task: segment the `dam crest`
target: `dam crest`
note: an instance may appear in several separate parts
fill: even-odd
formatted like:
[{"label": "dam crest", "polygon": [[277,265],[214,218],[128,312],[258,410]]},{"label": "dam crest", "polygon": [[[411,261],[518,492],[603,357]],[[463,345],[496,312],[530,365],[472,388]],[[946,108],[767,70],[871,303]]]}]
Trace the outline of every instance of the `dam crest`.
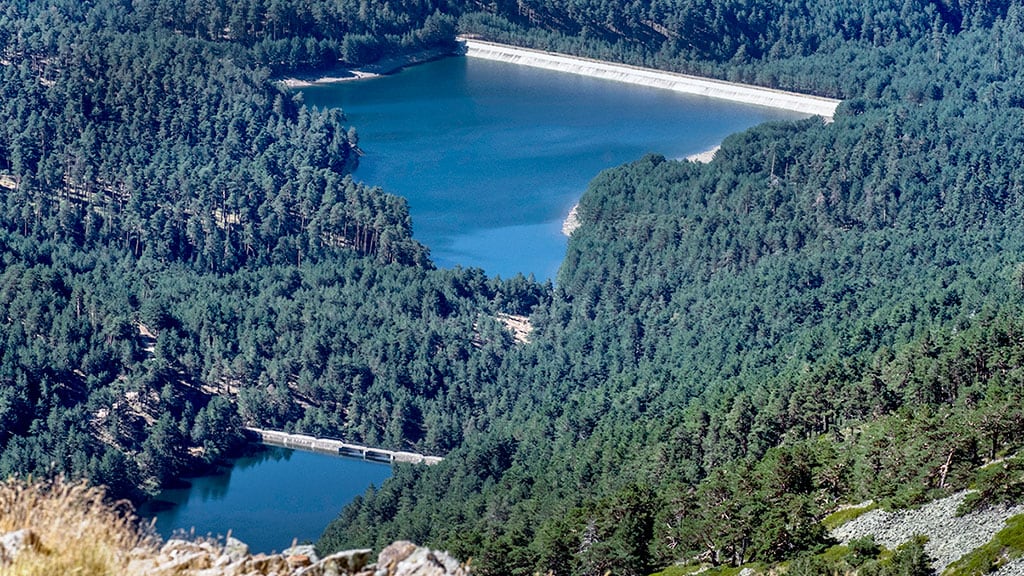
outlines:
[{"label": "dam crest", "polygon": [[802,94],[657,70],[505,45],[462,37],[460,41],[464,47],[464,53],[468,57],[499,61],[674,91],[675,92],[793,111],[824,117],[827,121],[833,117],[840,100]]}]

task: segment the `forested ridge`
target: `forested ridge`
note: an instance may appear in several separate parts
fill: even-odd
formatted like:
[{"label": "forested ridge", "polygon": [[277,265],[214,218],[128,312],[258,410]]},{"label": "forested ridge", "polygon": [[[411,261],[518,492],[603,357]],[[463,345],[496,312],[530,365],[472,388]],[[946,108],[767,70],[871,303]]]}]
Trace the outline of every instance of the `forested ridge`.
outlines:
[{"label": "forested ridge", "polygon": [[[680,560],[729,564],[786,560],[830,545],[820,520],[841,504],[871,498],[893,506],[917,503],[974,482],[983,486],[980,505],[1020,494],[1019,466],[996,478],[975,473],[979,465],[1020,448],[1024,206],[1022,199],[1022,6],[1008,2],[573,2],[142,2],[49,0],[0,3],[0,188],[5,203],[0,219],[0,337],[0,474],[65,473],[112,485],[115,494],[142,496],[239,448],[242,423],[337,436],[366,443],[448,455],[439,467],[396,467],[394,479],[350,505],[317,544],[322,551],[408,539],[451,549],[483,573],[646,574]],[[272,82],[273,74],[335,63],[363,64],[399,51],[450,47],[455,29],[495,40],[846,98],[834,120],[768,124],[728,138],[708,166],[649,156],[598,175],[579,204],[581,221],[555,285],[486,277],[480,270],[436,270],[414,236],[405,201],[354,180],[359,135],[338,110],[313,110]],[[529,313],[534,329],[527,344],[516,345],[495,315]]]},{"label": "forested ridge", "polygon": [[0,395],[0,473],[65,473],[112,485],[115,495],[143,495],[238,448],[242,422],[336,435],[371,444],[445,453],[479,420],[451,407],[477,407],[473,383],[490,380],[512,338],[493,318],[498,312],[523,313],[545,296],[545,287],[522,278],[489,280],[478,270],[434,271],[427,249],[414,240],[406,201],[353,180],[350,174],[358,161],[357,134],[338,110],[314,110],[272,82],[250,38],[211,40],[184,36],[170,21],[120,3],[34,2],[4,5],[0,129],[0,184],[5,206],[0,218],[3,349]]}]

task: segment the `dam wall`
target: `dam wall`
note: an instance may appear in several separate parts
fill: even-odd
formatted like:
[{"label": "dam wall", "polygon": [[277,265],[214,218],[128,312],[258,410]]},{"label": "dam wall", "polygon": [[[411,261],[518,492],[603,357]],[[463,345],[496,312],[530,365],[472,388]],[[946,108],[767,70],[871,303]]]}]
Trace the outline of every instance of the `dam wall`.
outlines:
[{"label": "dam wall", "polygon": [[831,119],[840,100],[831,99],[753,86],[607,62],[463,38],[466,56],[476,58],[499,61],[664,89],[682,93],[799,112]]},{"label": "dam wall", "polygon": [[340,440],[328,438],[320,438],[308,435],[251,427],[242,428],[250,440],[264,444],[293,449],[339,456],[354,457],[386,463],[407,463],[432,465],[443,461],[443,457],[429,456],[415,453],[382,449],[347,443]]}]

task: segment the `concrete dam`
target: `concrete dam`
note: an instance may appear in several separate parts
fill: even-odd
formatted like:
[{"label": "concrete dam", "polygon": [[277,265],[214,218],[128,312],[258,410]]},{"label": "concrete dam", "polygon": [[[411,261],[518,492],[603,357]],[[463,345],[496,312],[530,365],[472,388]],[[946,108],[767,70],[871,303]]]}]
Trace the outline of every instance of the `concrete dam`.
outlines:
[{"label": "concrete dam", "polygon": [[430,456],[409,452],[388,450],[347,443],[339,440],[327,438],[318,438],[313,436],[251,427],[245,427],[244,431],[251,440],[264,444],[299,450],[314,452],[338,456],[352,457],[386,463],[407,463],[432,465],[443,461],[442,457]]},{"label": "concrete dam", "polygon": [[467,38],[463,38],[466,56],[499,61],[670,90],[677,92],[804,113],[831,119],[840,100],[831,99],[753,86],[595,60],[542,51],[521,48]]}]

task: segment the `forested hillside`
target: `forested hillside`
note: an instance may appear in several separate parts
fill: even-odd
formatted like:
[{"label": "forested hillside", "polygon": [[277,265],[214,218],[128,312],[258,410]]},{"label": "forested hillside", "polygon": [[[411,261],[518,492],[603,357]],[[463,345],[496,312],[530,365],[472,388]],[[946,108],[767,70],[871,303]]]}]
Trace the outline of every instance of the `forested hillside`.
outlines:
[{"label": "forested hillside", "polygon": [[[880,0],[857,3],[840,0],[810,2],[803,0],[713,0],[638,0],[627,2],[544,0],[497,1],[483,11],[466,13],[460,23],[464,32],[480,34],[493,40],[670,70],[724,78],[842,98],[864,93],[876,94],[896,78],[906,78],[901,72],[909,61],[925,52],[942,63],[946,43],[968,30],[990,30],[997,19],[1017,20],[1020,5],[1009,1],[978,2],[955,0]],[[1010,56],[994,38],[987,50],[998,58]],[[911,77],[924,88],[930,84],[929,77]]]},{"label": "forested hillside", "polygon": [[[1020,447],[1020,330],[1022,232],[1020,106],[1021,7],[990,4],[967,19],[947,5],[921,3],[911,19],[896,18],[900,7],[837,4],[800,9],[812,21],[839,13],[907,27],[906,31],[825,39],[801,53],[761,51],[741,63],[727,52],[675,53],[691,69],[747,79],[752,71],[775,84],[848,97],[831,125],[819,121],[763,126],[727,139],[714,162],[705,166],[650,157],[600,175],[580,202],[581,229],[574,234],[551,303],[534,310],[535,343],[508,356],[500,375],[520,394],[507,419],[452,453],[441,469],[400,471],[396,480],[348,509],[320,543],[382,543],[402,533],[460,551],[486,573],[646,573],[673,562],[698,559],[727,564],[786,559],[828,544],[820,520],[841,503],[875,497],[893,506],[914,503],[972,482],[976,465]],[[500,39],[650,63],[621,48],[638,36],[575,32],[563,19],[537,16],[531,29],[519,13],[520,27],[476,28]],[[781,33],[785,20],[768,19],[756,30],[767,39]],[[463,22],[499,21],[476,14]]]},{"label": "forested hillside", "polygon": [[[115,2],[57,2],[4,3],[0,58],[0,184],[4,208],[0,216],[0,321],[3,350],[0,373],[0,473],[65,473],[112,485],[117,496],[150,491],[239,447],[242,422],[338,435],[367,443],[444,453],[478,424],[465,410],[478,410],[475,382],[490,381],[512,339],[493,317],[498,312],[522,313],[546,296],[544,287],[523,279],[489,280],[478,270],[433,271],[426,248],[414,240],[406,201],[350,179],[357,161],[356,134],[338,110],[312,110],[271,82],[251,37],[214,42],[180,33],[187,14],[162,17]],[[420,24],[410,20],[403,28],[412,35]]]},{"label": "forested hillside", "polygon": [[[242,423],[292,429],[448,455],[436,468],[397,467],[393,479],[347,508],[318,544],[322,550],[410,539],[453,550],[484,574],[646,574],[675,562],[699,559],[724,565],[791,558],[829,544],[820,520],[842,503],[874,498],[886,504],[911,504],[979,480],[990,484],[982,499],[1015,498],[1020,474],[977,480],[976,466],[1020,449],[1024,295],[1023,106],[1024,13],[1018,4],[938,1],[578,2],[144,2],[0,1],[0,259],[0,475],[63,472],[111,485],[115,494],[141,496],[238,448]],[[353,180],[359,136],[338,111],[311,109],[272,82],[273,74],[335,63],[365,63],[401,51],[448,47],[458,29],[503,41],[843,97],[835,120],[764,125],[729,138],[708,166],[649,156],[599,175],[579,204],[581,220],[555,285],[487,278],[478,270],[436,270],[414,235],[405,201]],[[531,314],[531,342],[518,345],[494,317],[500,313]]]}]

